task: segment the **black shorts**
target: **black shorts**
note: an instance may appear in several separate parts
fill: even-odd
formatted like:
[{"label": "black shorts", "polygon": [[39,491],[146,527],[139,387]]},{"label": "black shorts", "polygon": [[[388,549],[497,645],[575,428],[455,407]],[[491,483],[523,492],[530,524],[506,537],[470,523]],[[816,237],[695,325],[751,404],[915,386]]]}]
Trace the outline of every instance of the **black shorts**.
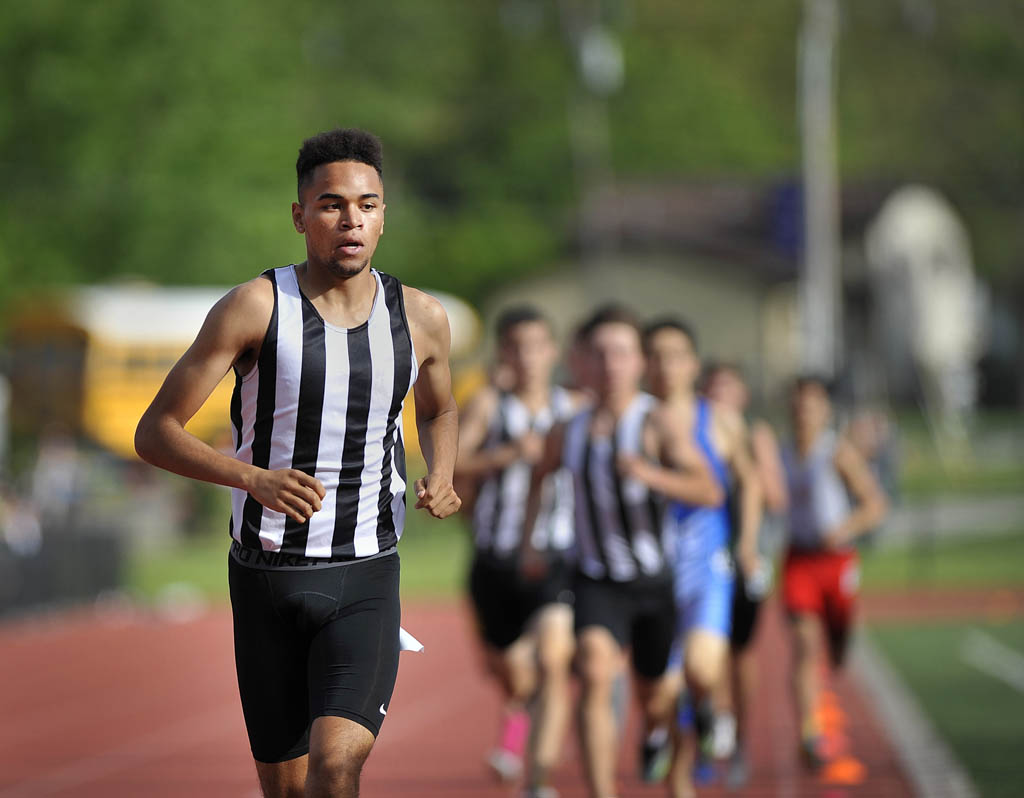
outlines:
[{"label": "black shorts", "polygon": [[596,580],[579,573],[574,583],[575,597],[575,628],[578,633],[588,626],[600,626],[609,630],[620,646],[631,649],[634,670],[641,676],[650,679],[659,678],[666,670],[676,630],[676,607],[670,575],[620,582],[606,579]]},{"label": "black shorts", "polygon": [[378,734],[389,704],[398,671],[400,614],[399,589],[400,562],[397,553],[341,566],[287,570],[247,567],[229,556],[229,582],[234,624],[235,659],[242,707],[253,756],[258,761],[272,764],[308,754],[311,722],[319,716],[345,717]]},{"label": "black shorts", "polygon": [[553,560],[549,565],[547,574],[542,580],[532,581],[522,578],[514,560],[503,560],[479,555],[474,559],[469,576],[469,592],[481,637],[488,644],[503,651],[523,635],[531,619],[540,608],[555,603],[572,604],[573,599],[569,567],[563,560]]},{"label": "black shorts", "polygon": [[731,649],[735,652],[741,652],[745,650],[752,640],[762,600],[753,600],[748,596],[742,576],[738,574],[734,582],[732,605],[730,640]]}]

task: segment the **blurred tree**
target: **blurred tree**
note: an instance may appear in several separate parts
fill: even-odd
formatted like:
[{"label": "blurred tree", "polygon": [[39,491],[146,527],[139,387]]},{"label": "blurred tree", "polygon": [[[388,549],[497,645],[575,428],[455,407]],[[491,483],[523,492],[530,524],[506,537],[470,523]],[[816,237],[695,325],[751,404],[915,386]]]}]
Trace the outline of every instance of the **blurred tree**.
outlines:
[{"label": "blurred tree", "polygon": [[[96,281],[126,274],[164,282],[231,284],[304,253],[289,218],[295,152],[304,136],[334,125],[362,125],[384,140],[390,221],[377,264],[415,283],[479,298],[504,281],[551,264],[564,250],[575,198],[565,105],[575,81],[572,57],[559,30],[557,0],[503,0],[495,3],[401,0],[385,4],[253,4],[235,0],[207,0],[203,4],[40,1],[8,6],[0,46],[0,307],[43,284]],[[953,197],[971,224],[983,273],[1008,276],[1022,248],[1024,121],[1024,24],[1012,0],[971,4],[934,0],[932,25],[909,24],[900,4],[879,0],[845,3],[840,92],[840,163],[845,177],[911,177],[937,184]],[[798,163],[792,54],[801,5],[788,0],[745,3],[609,0],[607,20],[624,43],[625,84],[609,101],[614,171],[649,176],[790,175]]]}]

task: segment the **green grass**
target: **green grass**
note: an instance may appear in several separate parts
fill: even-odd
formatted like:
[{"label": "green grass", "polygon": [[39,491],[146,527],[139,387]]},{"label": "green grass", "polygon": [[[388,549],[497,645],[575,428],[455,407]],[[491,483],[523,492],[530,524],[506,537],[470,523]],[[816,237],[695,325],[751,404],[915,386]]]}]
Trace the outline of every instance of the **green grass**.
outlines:
[{"label": "green grass", "polygon": [[227,556],[229,541],[226,531],[204,533],[165,547],[135,552],[129,557],[126,570],[126,588],[136,599],[146,602],[158,601],[172,586],[186,585],[210,601],[222,600],[227,598]]},{"label": "green grass", "polygon": [[870,630],[870,635],[904,680],[940,733],[949,742],[985,798],[1011,798],[1024,794],[1024,758],[1020,754],[1024,733],[1024,694],[964,661],[962,655],[965,638],[971,628],[981,630],[1024,656],[1024,620],[995,624],[888,625]]},{"label": "green grass", "polygon": [[469,532],[461,516],[439,522],[420,512],[410,512],[406,519],[406,528],[399,546],[402,563],[402,594],[405,599],[449,597],[456,595],[461,591],[469,565],[471,549]]},{"label": "green grass", "polygon": [[862,578],[865,591],[904,588],[938,587],[965,588],[991,587],[996,588],[1024,586],[1024,528],[1002,534],[972,539],[944,540],[930,545],[916,544],[904,549],[869,549],[862,552]]},{"label": "green grass", "polygon": [[[220,522],[218,531],[205,532],[167,547],[137,552],[129,558],[126,589],[138,599],[147,602],[159,601],[174,586],[183,585],[210,601],[222,601],[227,599],[227,555],[229,539],[224,529],[226,524]],[[402,594],[404,598],[431,598],[454,596],[460,590],[468,564],[469,538],[461,518],[439,521],[410,509],[399,550],[402,560]]]},{"label": "green grass", "polygon": [[1024,424],[1019,414],[993,411],[977,415],[969,425],[970,446],[958,455],[950,453],[944,459],[925,417],[920,412],[906,412],[899,415],[898,424],[902,455],[902,466],[899,482],[903,498],[911,501],[942,497],[950,494],[975,496],[1017,494],[1024,492]]},{"label": "green grass", "polygon": [[940,497],[946,494],[967,495],[996,495],[1019,494],[1024,491],[1024,463],[1000,462],[982,464],[977,461],[958,466],[943,467],[937,459],[908,463],[900,478],[900,489],[904,499],[913,501]]}]

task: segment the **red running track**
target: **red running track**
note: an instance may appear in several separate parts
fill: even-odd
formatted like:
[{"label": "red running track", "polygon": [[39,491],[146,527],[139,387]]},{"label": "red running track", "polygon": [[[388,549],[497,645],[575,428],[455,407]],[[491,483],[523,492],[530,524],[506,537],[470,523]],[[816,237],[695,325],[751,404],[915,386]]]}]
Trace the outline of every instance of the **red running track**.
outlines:
[{"label": "red running track", "polygon": [[[0,624],[0,798],[145,796],[149,798],[256,798],[259,794],[247,747],[234,680],[229,612],[218,608],[187,618],[171,618],[141,611],[79,611],[41,619]],[[403,654],[398,683],[386,723],[364,774],[362,794],[367,798],[505,798],[518,792],[491,782],[482,761],[496,734],[498,698],[480,671],[467,617],[458,603],[406,605],[402,623],[427,646],[425,654]],[[702,795],[895,798],[912,794],[885,735],[853,682],[841,679],[837,687],[846,722],[844,735],[854,755],[866,766],[866,780],[858,786],[835,786],[803,773],[797,761],[794,724],[786,678],[787,655],[777,609],[768,607],[757,642],[761,668],[761,700],[754,709],[752,749],[753,778],[746,790],[731,792],[713,786],[700,790]],[[633,774],[635,732],[631,727],[620,765],[622,796],[662,796],[664,789],[637,784]],[[565,798],[584,797],[575,747],[571,742],[554,782]]]}]

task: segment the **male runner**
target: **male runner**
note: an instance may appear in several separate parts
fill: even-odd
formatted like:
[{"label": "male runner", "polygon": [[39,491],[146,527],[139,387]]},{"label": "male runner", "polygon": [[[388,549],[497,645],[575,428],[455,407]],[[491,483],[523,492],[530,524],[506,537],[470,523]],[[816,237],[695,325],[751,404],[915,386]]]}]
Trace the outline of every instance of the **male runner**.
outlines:
[{"label": "male runner", "polygon": [[[749,711],[756,692],[757,674],[756,656],[751,646],[761,605],[771,585],[771,570],[784,535],[782,514],[786,508],[786,485],[778,442],[772,427],[763,418],[750,422],[750,440],[754,464],[761,488],[764,512],[758,538],[759,566],[751,578],[737,578],[735,582],[732,602],[729,665],[727,678],[720,679],[715,691],[715,717],[712,745],[714,757],[730,757],[726,783],[731,788],[739,788],[747,783],[749,776],[747,745]],[[750,393],[740,369],[733,364],[715,363],[705,369],[704,393],[713,403],[731,408],[742,416],[750,403]],[[739,511],[734,491],[729,497],[730,520],[734,522]]]},{"label": "male runner", "polygon": [[782,450],[788,493],[788,547],[783,570],[783,599],[791,621],[795,654],[794,691],[800,724],[801,752],[807,765],[815,769],[823,763],[820,734],[815,715],[819,692],[820,630],[824,627],[830,664],[835,668],[841,666],[849,638],[859,577],[856,538],[878,525],[886,513],[885,497],[873,474],[855,447],[830,430],[831,404],[827,383],[820,377],[806,376],[796,379],[789,398],[794,440]]},{"label": "male runner", "polygon": [[[358,796],[359,774],[386,714],[397,674],[399,645],[399,561],[396,549],[405,514],[405,464],[401,412],[406,391],[414,385],[419,436],[429,473],[416,482],[417,506],[440,519],[458,510],[460,501],[450,485],[457,451],[457,417],[448,364],[450,333],[444,309],[432,298],[370,267],[384,221],[380,143],[369,133],[350,129],[324,132],[302,143],[297,163],[298,201],[291,206],[294,229],[305,237],[306,262],[270,270],[230,291],[210,312],[194,343],[176,364],[138,425],[135,448],[143,459],[176,473],[233,488],[229,569],[237,672],[243,712],[261,787],[267,798]],[[225,456],[191,435],[183,428],[230,369],[236,374],[231,413],[236,452]]]},{"label": "male runner", "polygon": [[550,384],[558,353],[550,323],[537,309],[525,306],[508,309],[497,321],[498,357],[512,375],[508,392],[487,387],[467,405],[460,424],[460,454],[456,464],[456,476],[477,481],[477,497],[473,519],[475,553],[470,575],[470,593],[490,669],[499,679],[509,704],[501,744],[492,754],[489,762],[501,778],[514,779],[528,721],[518,713],[533,698],[526,780],[529,795],[547,794],[544,784],[557,759],[570,715],[569,670],[573,649],[570,558],[574,540],[571,476],[563,470],[550,475],[543,487],[541,510],[530,533],[533,548],[546,558],[546,577],[539,581],[523,580],[519,566],[525,506],[532,466],[540,456],[547,431],[573,414],[578,399],[564,389]]},{"label": "male runner", "polygon": [[[657,400],[638,389],[644,366],[640,327],[630,311],[613,306],[596,311],[583,328],[588,345],[595,404],[554,429],[546,440],[544,453],[534,470],[527,507],[527,528],[538,514],[543,480],[562,466],[568,468],[574,478],[578,570],[575,581],[575,623],[578,651],[577,667],[581,678],[580,733],[586,779],[592,798],[609,798],[615,795],[616,725],[612,701],[613,685],[624,664],[624,652],[630,648],[640,701],[649,726],[668,716],[673,703],[664,674],[676,627],[670,558],[666,546],[662,498],[711,504],[722,502],[723,494],[677,418],[658,412]],[[544,567],[526,543],[523,568],[530,574]]]},{"label": "male runner", "polygon": [[[682,320],[665,317],[650,324],[645,331],[644,344],[648,362],[648,382],[653,393],[661,401],[660,412],[676,419],[710,465],[720,488],[721,500],[713,506],[674,500],[669,507],[674,543],[675,595],[678,613],[678,634],[671,672],[675,693],[687,687],[687,701],[679,716],[678,738],[669,775],[670,790],[674,796],[694,795],[693,774],[697,751],[695,710],[703,711],[712,689],[724,673],[728,648],[734,569],[729,551],[730,524],[725,497],[733,484],[739,500],[737,559],[743,574],[752,573],[757,566],[756,541],[761,512],[760,488],[749,453],[745,421],[733,409],[715,405],[694,393],[700,368],[694,331]],[[645,776],[654,781],[660,776],[655,767],[658,732],[644,747]]]}]

